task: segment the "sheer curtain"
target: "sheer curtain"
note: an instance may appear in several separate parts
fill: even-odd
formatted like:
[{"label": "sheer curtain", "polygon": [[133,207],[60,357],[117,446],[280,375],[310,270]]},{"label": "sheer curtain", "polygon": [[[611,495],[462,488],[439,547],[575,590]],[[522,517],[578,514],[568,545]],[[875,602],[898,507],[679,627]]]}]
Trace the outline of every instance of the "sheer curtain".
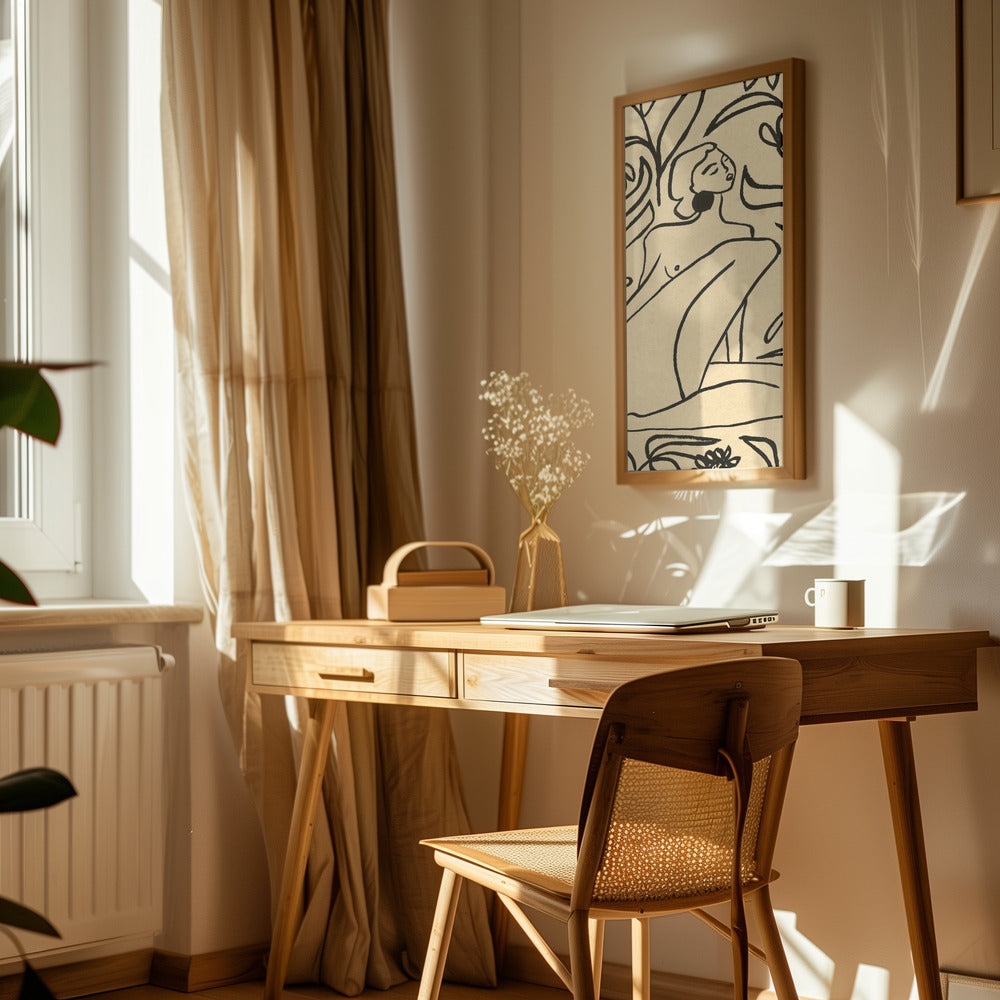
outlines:
[{"label": "sheer curtain", "polygon": [[[398,241],[388,85],[385,0],[164,0],[162,131],[186,489],[219,656],[220,691],[241,765],[260,812],[270,866],[273,906],[287,839],[303,704],[252,696],[229,629],[233,621],[352,617],[361,614],[364,589],[397,545],[423,537]],[[418,838],[468,829],[446,712],[339,706],[324,791],[309,861],[302,921],[289,966],[288,981],[321,981],[348,995],[400,982],[422,963],[436,894],[437,871]],[[471,894],[455,924],[462,933],[447,975],[474,984],[495,983],[484,899]]]}]

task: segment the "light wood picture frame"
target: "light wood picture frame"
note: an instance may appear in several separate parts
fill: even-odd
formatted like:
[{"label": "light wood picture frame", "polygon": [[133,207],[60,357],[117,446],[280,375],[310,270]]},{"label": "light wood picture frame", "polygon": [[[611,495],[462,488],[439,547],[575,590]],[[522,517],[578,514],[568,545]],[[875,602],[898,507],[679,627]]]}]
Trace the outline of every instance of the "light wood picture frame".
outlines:
[{"label": "light wood picture frame", "polygon": [[957,204],[976,204],[1000,200],[1000,0],[955,0],[956,30],[956,155]]},{"label": "light wood picture frame", "polygon": [[788,59],[615,98],[617,482],[632,485],[663,483],[682,485],[734,484],[805,478],[804,411],[804,62]]}]

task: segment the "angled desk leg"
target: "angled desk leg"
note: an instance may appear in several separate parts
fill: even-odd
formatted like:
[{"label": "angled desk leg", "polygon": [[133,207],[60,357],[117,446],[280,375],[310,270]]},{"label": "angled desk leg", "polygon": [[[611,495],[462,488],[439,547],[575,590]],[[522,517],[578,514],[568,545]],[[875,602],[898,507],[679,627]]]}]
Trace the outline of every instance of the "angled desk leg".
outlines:
[{"label": "angled desk leg", "polygon": [[920,1000],[942,1000],[939,965],[913,752],[910,720],[879,720],[879,728],[894,831],[915,976]]},{"label": "angled desk leg", "polygon": [[266,973],[264,1000],[277,1000],[281,997],[290,954],[297,927],[307,860],[324,771],[337,705],[336,701],[323,699],[311,702],[311,713],[306,728],[287,845]]},{"label": "angled desk leg", "polygon": [[[516,828],[519,822],[523,780],[525,767],[529,716],[525,714],[511,714],[505,714],[500,780],[497,830],[508,830]],[[508,912],[498,898],[494,897],[491,921],[495,962],[498,977],[502,968],[506,944]]]}]

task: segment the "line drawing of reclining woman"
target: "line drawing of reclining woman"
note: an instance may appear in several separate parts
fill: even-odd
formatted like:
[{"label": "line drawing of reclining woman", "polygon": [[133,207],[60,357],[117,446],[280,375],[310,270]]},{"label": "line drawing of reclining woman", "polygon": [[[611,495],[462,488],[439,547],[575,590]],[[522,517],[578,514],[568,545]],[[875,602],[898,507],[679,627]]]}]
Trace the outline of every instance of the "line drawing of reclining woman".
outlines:
[{"label": "line drawing of reclining woman", "polygon": [[772,340],[780,323],[781,301],[779,283],[775,307],[774,280],[765,283],[760,310],[754,308],[751,295],[770,271],[780,283],[780,268],[771,268],[782,252],[776,240],[756,235],[752,225],[727,220],[722,211],[723,196],[734,188],[736,175],[733,160],[713,142],[705,141],[677,155],[670,168],[667,191],[677,220],[653,225],[643,236],[640,272],[638,238],[629,250],[626,310],[627,332],[627,410],[639,417],[663,410],[701,391],[711,362],[722,360],[741,363],[781,355]]}]

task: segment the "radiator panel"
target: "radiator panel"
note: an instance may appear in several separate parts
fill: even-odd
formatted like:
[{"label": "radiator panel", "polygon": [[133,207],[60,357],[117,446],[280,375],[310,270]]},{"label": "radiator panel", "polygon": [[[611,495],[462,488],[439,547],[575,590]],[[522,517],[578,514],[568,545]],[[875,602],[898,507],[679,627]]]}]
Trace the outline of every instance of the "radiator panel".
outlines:
[{"label": "radiator panel", "polygon": [[[47,810],[0,817],[0,893],[42,912],[61,931],[61,940],[17,931],[27,954],[155,933],[161,928],[163,836],[162,688],[159,651],[152,647],[126,647],[84,651],[0,655],[0,775],[42,764],[67,773],[79,796]],[[17,954],[13,946],[0,938],[0,959]]]}]

